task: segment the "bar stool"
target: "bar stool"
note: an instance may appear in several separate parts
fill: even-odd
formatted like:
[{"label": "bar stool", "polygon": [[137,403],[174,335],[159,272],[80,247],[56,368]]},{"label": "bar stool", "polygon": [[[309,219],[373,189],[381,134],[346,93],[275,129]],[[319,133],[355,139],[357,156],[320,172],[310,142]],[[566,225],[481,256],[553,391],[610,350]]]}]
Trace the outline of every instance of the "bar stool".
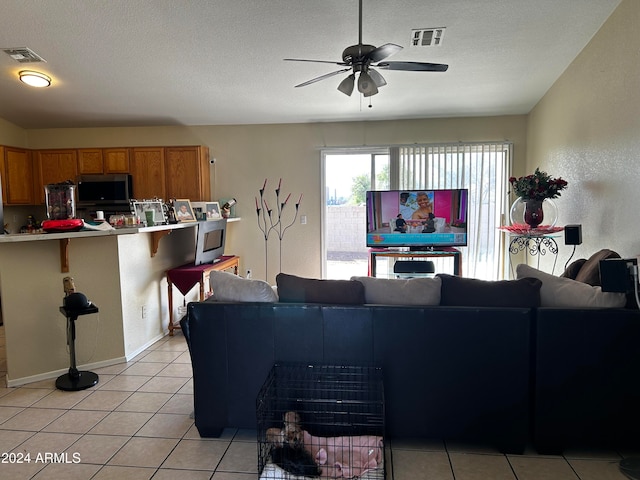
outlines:
[{"label": "bar stool", "polygon": [[56,383],[56,388],[66,391],[76,391],[90,388],[98,383],[99,379],[98,374],[88,371],[78,371],[76,363],[75,348],[75,339],[76,335],[75,326],[75,322],[79,316],[89,314],[98,313],[99,310],[97,306],[89,302],[84,305],[72,305],[65,302],[65,306],[61,306],[59,310],[67,318],[67,342],[69,346],[70,354],[70,367],[68,373],[64,374],[57,378]]}]

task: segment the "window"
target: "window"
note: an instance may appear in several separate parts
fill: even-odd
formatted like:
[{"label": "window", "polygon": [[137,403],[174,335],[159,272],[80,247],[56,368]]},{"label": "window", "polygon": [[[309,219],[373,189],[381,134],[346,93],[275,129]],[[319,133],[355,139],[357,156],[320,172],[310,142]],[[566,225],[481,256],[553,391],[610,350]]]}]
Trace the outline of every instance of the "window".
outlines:
[{"label": "window", "polygon": [[355,149],[328,150],[322,151],[323,165],[323,188],[325,193],[323,215],[323,275],[327,278],[348,278],[352,275],[365,275],[366,258],[364,206],[358,201],[360,190],[464,188],[469,189],[469,247],[463,247],[463,275],[490,280],[501,278],[504,264],[501,234],[499,230],[506,207],[508,182],[513,145],[509,142],[490,143],[464,143],[429,145],[396,146],[372,150]]},{"label": "window", "polygon": [[507,197],[508,174],[511,160],[512,144],[508,142],[496,143],[450,144],[401,147],[392,147],[391,156],[398,159],[398,188],[416,189],[469,188],[469,242],[463,253],[463,275],[471,277],[490,280],[500,278],[504,265],[501,246],[502,237],[498,229],[501,225]]}]

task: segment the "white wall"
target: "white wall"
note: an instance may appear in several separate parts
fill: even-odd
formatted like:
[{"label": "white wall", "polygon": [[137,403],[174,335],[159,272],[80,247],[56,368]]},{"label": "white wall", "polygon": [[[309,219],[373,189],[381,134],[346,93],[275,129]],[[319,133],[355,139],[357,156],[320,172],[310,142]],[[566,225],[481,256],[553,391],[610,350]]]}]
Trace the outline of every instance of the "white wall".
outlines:
[{"label": "white wall", "polygon": [[[527,136],[527,171],[533,171],[537,165],[554,176],[561,176],[569,182],[568,188],[556,202],[559,210],[559,224],[582,224],[583,244],[576,249],[577,258],[589,256],[601,248],[611,248],[626,257],[640,255],[640,179],[640,28],[640,3],[636,0],[624,0],[587,46],[547,93],[530,114]],[[571,250],[563,245],[559,259],[563,265]]]}]

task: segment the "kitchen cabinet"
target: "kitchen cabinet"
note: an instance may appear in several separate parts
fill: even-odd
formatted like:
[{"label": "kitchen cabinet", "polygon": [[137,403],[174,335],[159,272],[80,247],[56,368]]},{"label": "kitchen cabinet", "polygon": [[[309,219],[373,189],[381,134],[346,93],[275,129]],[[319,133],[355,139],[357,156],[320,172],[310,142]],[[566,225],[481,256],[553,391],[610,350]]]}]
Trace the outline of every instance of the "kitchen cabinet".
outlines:
[{"label": "kitchen cabinet", "polygon": [[35,203],[34,192],[34,171],[31,153],[30,150],[11,147],[4,147],[0,146],[0,171],[2,175],[2,200],[5,205],[32,205]]},{"label": "kitchen cabinet", "polygon": [[5,146],[0,146],[0,170],[2,174],[3,200],[6,205],[31,205],[44,204],[44,187],[48,184],[60,183],[70,180],[75,183],[78,174],[106,174],[127,173],[132,175],[133,185],[133,197],[137,199],[148,199],[159,198],[165,201],[175,198],[182,198],[194,201],[211,201],[209,150],[207,146],[135,147],[31,150]]},{"label": "kitchen cabinet", "polygon": [[97,148],[95,149],[78,149],[78,174],[103,174],[103,154],[102,149]]},{"label": "kitchen cabinet", "polygon": [[103,150],[104,174],[126,173],[130,172],[130,148],[105,148]]},{"label": "kitchen cabinet", "polygon": [[158,198],[167,201],[165,178],[165,149],[162,147],[137,147],[131,149],[130,167],[133,183],[133,197],[140,200]]},{"label": "kitchen cabinet", "polygon": [[77,150],[73,149],[64,150],[40,150],[36,151],[36,182],[40,187],[40,193],[35,196],[36,203],[45,203],[44,190],[45,185],[64,182],[70,180],[75,183],[78,172],[77,155]]},{"label": "kitchen cabinet", "polygon": [[78,174],[102,174],[125,173],[129,173],[130,167],[129,161],[130,153],[130,148],[96,148],[92,149],[78,149]]},{"label": "kitchen cabinet", "polygon": [[209,148],[204,146],[186,146],[182,147],[165,147],[165,156],[166,186],[167,198],[181,198],[193,201],[207,201],[211,200],[209,165]]}]

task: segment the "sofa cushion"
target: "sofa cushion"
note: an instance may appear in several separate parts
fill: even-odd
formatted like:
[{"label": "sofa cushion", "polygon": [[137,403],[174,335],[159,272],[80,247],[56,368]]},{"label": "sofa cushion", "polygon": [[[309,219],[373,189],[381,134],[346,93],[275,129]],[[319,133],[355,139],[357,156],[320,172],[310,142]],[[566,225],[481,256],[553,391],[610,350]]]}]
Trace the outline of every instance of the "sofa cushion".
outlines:
[{"label": "sofa cushion", "polygon": [[600,286],[593,286],[567,278],[559,277],[546,273],[524,264],[516,266],[516,274],[519,279],[530,278],[535,278],[542,281],[541,296],[541,307],[558,307],[581,308],[586,307],[609,308],[620,308],[626,305],[626,297],[625,293],[603,292]]},{"label": "sofa cushion", "polygon": [[402,305],[440,305],[441,279],[437,278],[390,279],[371,277],[361,277],[357,276],[350,279],[361,282],[364,286],[365,302],[369,304]]},{"label": "sofa cushion", "polygon": [[440,305],[447,306],[508,307],[540,307],[540,294],[541,282],[534,278],[515,280],[508,280],[490,281],[460,277],[444,274],[440,274],[436,276],[442,280]]},{"label": "sofa cushion", "polygon": [[272,303],[278,301],[278,297],[271,286],[266,281],[246,279],[230,273],[222,271],[212,271],[210,274],[210,285],[213,291],[212,301],[245,302],[267,302]]},{"label": "sofa cushion", "polygon": [[600,261],[609,258],[620,258],[620,254],[608,249],[602,249],[591,256],[582,266],[574,279],[577,281],[585,283],[594,286],[601,286],[599,265]]},{"label": "sofa cushion", "polygon": [[349,280],[332,280],[310,279],[282,273],[276,275],[276,281],[280,302],[295,303],[316,303],[339,304],[365,304],[364,288],[363,284],[357,281]]}]

